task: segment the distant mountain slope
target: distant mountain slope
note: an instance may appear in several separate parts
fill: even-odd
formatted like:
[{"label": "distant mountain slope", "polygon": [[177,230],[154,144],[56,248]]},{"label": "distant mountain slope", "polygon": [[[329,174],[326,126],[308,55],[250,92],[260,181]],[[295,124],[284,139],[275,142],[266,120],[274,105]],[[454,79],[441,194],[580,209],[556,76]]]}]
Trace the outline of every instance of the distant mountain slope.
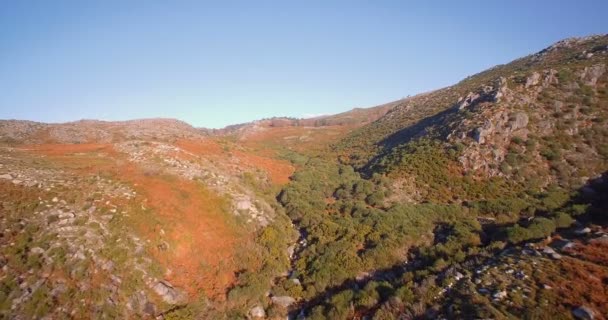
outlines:
[{"label": "distant mountain slope", "polygon": [[131,139],[153,139],[160,140],[199,137],[201,132],[183,121],[172,119],[158,119],[146,119],[123,121],[109,121],[87,120],[56,124],[51,124],[17,120],[0,120],[0,142],[23,143],[105,143]]},{"label": "distant mountain slope", "polygon": [[268,119],[264,119],[242,124],[231,125],[224,128],[210,131],[203,129],[207,132],[211,132],[222,135],[230,135],[245,136],[251,133],[271,128],[292,127],[317,127],[340,126],[360,126],[371,122],[379,118],[385,114],[396,105],[395,102],[370,108],[357,108],[341,113],[333,115],[322,116],[311,118],[297,118],[277,117]]}]

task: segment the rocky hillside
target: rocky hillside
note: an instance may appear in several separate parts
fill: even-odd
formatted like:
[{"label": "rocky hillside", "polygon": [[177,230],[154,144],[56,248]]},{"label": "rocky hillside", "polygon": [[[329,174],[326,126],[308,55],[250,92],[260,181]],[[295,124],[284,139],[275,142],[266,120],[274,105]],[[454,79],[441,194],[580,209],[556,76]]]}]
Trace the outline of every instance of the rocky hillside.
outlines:
[{"label": "rocky hillside", "polygon": [[0,318],[22,319],[45,318],[267,319],[507,319],[605,319],[608,315],[608,175],[608,35],[563,40],[541,51],[469,77],[452,86],[375,107],[310,119],[273,118],[216,130],[198,129],[178,120],[158,119],[111,122],[86,120],[61,125],[9,120],[0,122]]},{"label": "rocky hillside", "polygon": [[[561,93],[562,98],[580,94],[581,87],[597,87],[599,78],[605,74],[606,57],[608,50],[606,46],[606,36],[593,36],[585,38],[574,38],[561,41],[535,54],[514,61],[508,64],[498,66],[467,78],[455,85],[431,92],[394,102],[395,107],[385,116],[368,126],[361,128],[341,145],[345,148],[368,148],[367,153],[375,151],[372,146],[389,147],[405,142],[419,132],[409,132],[413,129],[425,129],[433,119],[439,124],[451,124],[438,117],[442,111],[455,110],[461,111],[466,108],[470,111],[474,105],[498,104],[502,101],[512,102],[513,98],[503,97],[509,89],[511,96],[518,95],[522,100],[514,102],[522,104],[533,104],[541,93],[548,94],[551,88],[568,90]],[[407,127],[410,131],[401,131]],[[417,123],[424,119],[425,123]],[[414,124],[419,125],[410,129]],[[364,136],[368,139],[358,138]],[[528,91],[518,90],[522,88]]]},{"label": "rocky hillside", "polygon": [[0,120],[0,141],[6,143],[27,143],[31,144],[48,143],[108,143],[127,140],[174,140],[180,138],[195,138],[201,135],[200,131],[182,121],[171,119],[143,119],[137,120],[113,122],[90,120],[83,120],[74,122],[57,124],[38,123],[30,121],[10,120]]},{"label": "rocky hillside", "polygon": [[[603,253],[607,231],[605,210],[608,130],[608,35],[563,40],[537,53],[471,76],[452,86],[398,101],[388,113],[370,124],[360,127],[333,144],[329,154],[311,159],[293,175],[292,182],[280,193],[279,200],[303,235],[306,245],[298,250],[294,277],[302,287],[297,291],[284,284],[300,304],[293,311],[312,319],[348,319],[366,317],[377,319],[460,318],[562,318],[601,319],[608,314],[606,307],[607,260]],[[595,288],[584,295],[584,287]]]}]

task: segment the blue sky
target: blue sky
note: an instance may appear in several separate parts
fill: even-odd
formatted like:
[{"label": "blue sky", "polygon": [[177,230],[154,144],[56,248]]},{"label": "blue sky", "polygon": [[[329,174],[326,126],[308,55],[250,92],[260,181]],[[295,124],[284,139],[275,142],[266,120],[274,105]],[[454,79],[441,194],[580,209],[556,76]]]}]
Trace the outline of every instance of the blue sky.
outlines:
[{"label": "blue sky", "polygon": [[13,1],[0,1],[0,119],[24,119],[48,122],[60,122],[84,119],[121,120],[152,117],[178,118],[197,126],[216,127],[273,116],[301,116],[336,113],[357,107],[368,107],[452,84],[469,75],[539,50],[562,38],[608,32],[608,1],[262,1],[82,1]]}]

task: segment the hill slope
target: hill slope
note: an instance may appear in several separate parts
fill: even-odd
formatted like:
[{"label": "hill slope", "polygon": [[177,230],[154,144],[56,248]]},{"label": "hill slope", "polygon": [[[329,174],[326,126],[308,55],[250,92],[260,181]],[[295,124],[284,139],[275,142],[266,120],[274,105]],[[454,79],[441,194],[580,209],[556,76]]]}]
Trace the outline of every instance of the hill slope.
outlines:
[{"label": "hill slope", "polygon": [[0,120],[0,279],[0,316],[8,318],[54,318],[277,319],[289,316],[311,319],[528,318],[604,318],[608,313],[608,201],[608,35],[563,40],[537,53],[468,77],[456,85],[375,107],[310,119],[273,118],[216,130],[198,129],[178,120],[151,119],[116,122],[85,120],[62,125],[12,120]]},{"label": "hill slope", "polygon": [[[304,313],[312,318],[354,318],[364,315],[379,319],[428,317],[467,318],[574,317],[588,311],[598,317],[607,314],[605,281],[608,263],[603,253],[607,231],[605,213],[608,124],[608,35],[563,40],[540,52],[491,69],[470,77],[453,86],[399,101],[385,116],[356,130],[334,145],[332,154],[312,159],[292,176],[292,183],[282,190],[279,200],[304,235],[306,246],[300,248],[295,264],[295,275],[303,285],[300,297]],[[594,288],[593,295],[581,295],[580,281]],[[577,268],[589,270],[583,274]]]}]

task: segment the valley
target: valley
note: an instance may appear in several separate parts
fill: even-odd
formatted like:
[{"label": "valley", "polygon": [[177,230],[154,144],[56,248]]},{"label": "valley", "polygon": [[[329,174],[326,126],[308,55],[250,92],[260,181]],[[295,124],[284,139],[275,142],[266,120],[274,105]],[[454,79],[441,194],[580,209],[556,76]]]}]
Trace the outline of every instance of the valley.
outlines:
[{"label": "valley", "polygon": [[21,319],[139,319],[583,319],[606,319],[608,308],[608,35],[564,39],[541,51],[469,77],[451,86],[375,107],[308,119],[270,118],[214,130],[195,127],[174,119],[147,119],[117,122],[90,120],[56,124],[0,119],[0,318]]}]

